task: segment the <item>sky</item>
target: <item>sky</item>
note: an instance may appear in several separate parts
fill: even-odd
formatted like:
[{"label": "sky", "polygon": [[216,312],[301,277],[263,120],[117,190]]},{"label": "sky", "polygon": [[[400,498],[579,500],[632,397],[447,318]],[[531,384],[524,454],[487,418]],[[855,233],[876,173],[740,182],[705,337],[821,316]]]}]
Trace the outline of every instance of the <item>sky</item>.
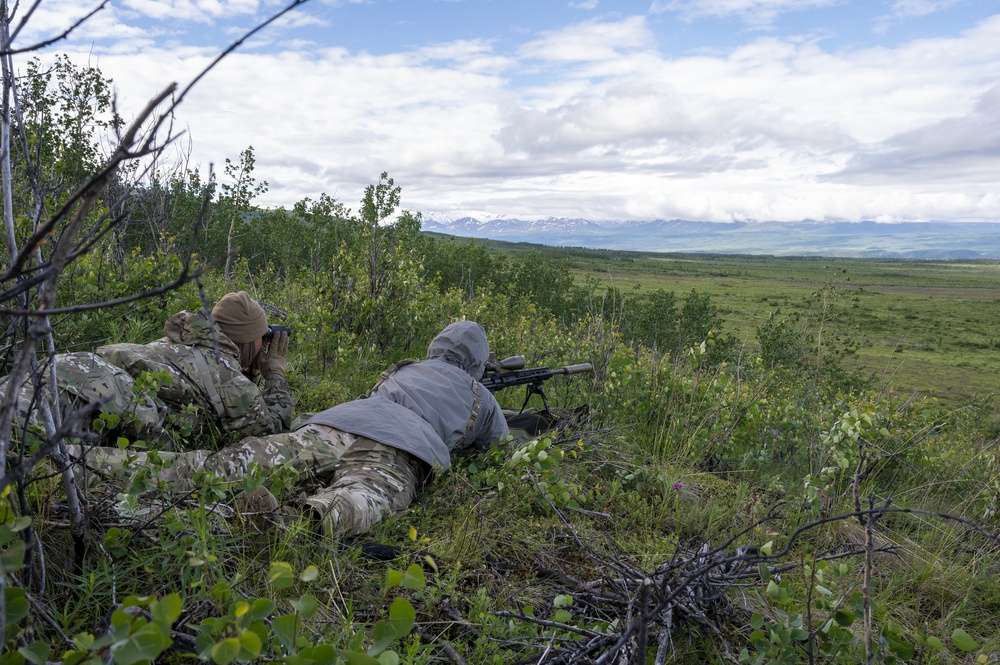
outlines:
[{"label": "sky", "polygon": [[[559,217],[604,220],[794,221],[806,219],[848,221],[1000,221],[1000,0],[309,0],[251,38],[208,73],[177,109],[176,124],[187,132],[176,158],[205,173],[253,146],[255,177],[269,187],[255,202],[266,207],[286,206],[325,193],[356,210],[365,188],[385,170],[402,189],[401,207],[430,218]],[[77,65],[93,64],[114,81],[120,113],[129,119],[172,80],[184,86],[228,45],[288,4],[289,0],[106,0],[102,9],[72,33],[36,54],[44,60],[65,52]],[[101,0],[43,0],[13,43],[18,48],[59,35],[75,20],[102,5]],[[23,72],[27,54],[15,58],[15,68]]]}]

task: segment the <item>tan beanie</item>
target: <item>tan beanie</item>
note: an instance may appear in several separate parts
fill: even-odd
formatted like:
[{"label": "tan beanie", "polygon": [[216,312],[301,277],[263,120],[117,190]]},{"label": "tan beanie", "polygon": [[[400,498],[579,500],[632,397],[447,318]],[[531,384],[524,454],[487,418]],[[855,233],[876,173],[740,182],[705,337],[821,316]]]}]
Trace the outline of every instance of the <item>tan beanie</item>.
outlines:
[{"label": "tan beanie", "polygon": [[212,311],[212,316],[222,332],[237,344],[249,343],[261,338],[268,330],[266,314],[262,307],[244,291],[226,294],[215,306]]}]

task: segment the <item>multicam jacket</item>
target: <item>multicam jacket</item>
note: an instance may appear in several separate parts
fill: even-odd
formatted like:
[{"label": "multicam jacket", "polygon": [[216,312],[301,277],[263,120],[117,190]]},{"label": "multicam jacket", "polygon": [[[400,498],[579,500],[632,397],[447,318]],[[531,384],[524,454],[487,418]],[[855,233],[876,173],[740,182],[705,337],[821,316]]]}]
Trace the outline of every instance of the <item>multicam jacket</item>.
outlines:
[{"label": "multicam jacket", "polygon": [[[95,352],[137,379],[143,372],[166,372],[170,379],[161,384],[157,395],[174,414],[181,414],[194,430],[211,421],[222,430],[237,432],[243,436],[258,436],[288,431],[293,411],[293,402],[288,385],[283,376],[274,376],[266,381],[263,390],[243,374],[239,360],[239,350],[235,343],[213,326],[204,310],[193,314],[183,311],[170,317],[164,325],[165,337],[148,344],[116,344],[99,347]],[[197,407],[194,414],[189,414],[188,404]]]},{"label": "multicam jacket", "polygon": [[[109,436],[123,435],[133,439],[161,439],[160,427],[162,416],[162,404],[154,398],[137,396],[133,388],[135,382],[128,373],[104,359],[90,352],[75,352],[55,355],[56,383],[58,387],[59,413],[63,421],[81,407],[104,400],[99,412],[118,416],[101,431]],[[29,431],[42,435],[44,431],[38,403],[44,393],[36,388],[31,380],[22,385],[18,393],[15,422],[19,428],[27,424]],[[100,413],[95,413],[85,422],[78,422],[78,430],[90,431],[92,422]],[[42,368],[42,387],[48,386],[50,374],[47,368]],[[5,394],[8,386],[8,376],[0,380],[0,394]]]}]

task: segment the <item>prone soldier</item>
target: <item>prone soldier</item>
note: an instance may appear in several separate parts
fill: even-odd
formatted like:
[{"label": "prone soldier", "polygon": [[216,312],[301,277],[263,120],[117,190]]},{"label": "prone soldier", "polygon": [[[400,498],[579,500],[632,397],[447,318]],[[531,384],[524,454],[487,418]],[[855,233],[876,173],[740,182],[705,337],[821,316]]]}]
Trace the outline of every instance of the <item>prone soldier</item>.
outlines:
[{"label": "prone soldier", "polygon": [[[100,403],[99,411],[119,417],[116,428],[103,431],[102,442],[120,434],[129,438],[149,440],[170,449],[179,430],[198,431],[211,422],[222,431],[250,435],[266,435],[289,430],[294,404],[285,376],[289,329],[268,325],[264,309],[244,291],[225,295],[211,311],[180,312],[170,317],[164,325],[164,337],[148,344],[116,344],[99,347],[96,351],[58,354],[53,358],[60,409],[63,419],[83,405]],[[37,404],[50,380],[48,372],[42,372],[40,383],[26,382],[18,388],[18,414],[21,424],[41,433]],[[153,395],[137,394],[136,381],[146,372],[166,372],[167,380],[161,382]],[[8,389],[6,376],[0,383],[0,392]],[[264,377],[264,389],[257,385],[258,375]]]}]

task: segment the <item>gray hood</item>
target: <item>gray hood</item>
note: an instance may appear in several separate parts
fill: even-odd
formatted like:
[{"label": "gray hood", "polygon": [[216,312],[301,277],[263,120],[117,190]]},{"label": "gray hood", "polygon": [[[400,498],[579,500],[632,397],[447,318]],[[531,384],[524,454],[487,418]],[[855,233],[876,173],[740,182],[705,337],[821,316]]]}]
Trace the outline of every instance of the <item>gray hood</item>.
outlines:
[{"label": "gray hood", "polygon": [[479,324],[473,321],[461,321],[449,325],[430,343],[427,353],[427,360],[440,358],[465,370],[473,379],[478,381],[482,378],[489,355],[488,342],[484,328]]},{"label": "gray hood", "polygon": [[451,450],[469,448],[477,451],[507,436],[509,430],[499,405],[493,395],[479,383],[489,352],[484,329],[477,322],[463,321],[446,327],[429,346],[427,360],[400,365],[383,378],[369,397],[340,404],[316,415],[308,421],[365,437],[406,452],[434,467],[445,469],[450,465]]}]

